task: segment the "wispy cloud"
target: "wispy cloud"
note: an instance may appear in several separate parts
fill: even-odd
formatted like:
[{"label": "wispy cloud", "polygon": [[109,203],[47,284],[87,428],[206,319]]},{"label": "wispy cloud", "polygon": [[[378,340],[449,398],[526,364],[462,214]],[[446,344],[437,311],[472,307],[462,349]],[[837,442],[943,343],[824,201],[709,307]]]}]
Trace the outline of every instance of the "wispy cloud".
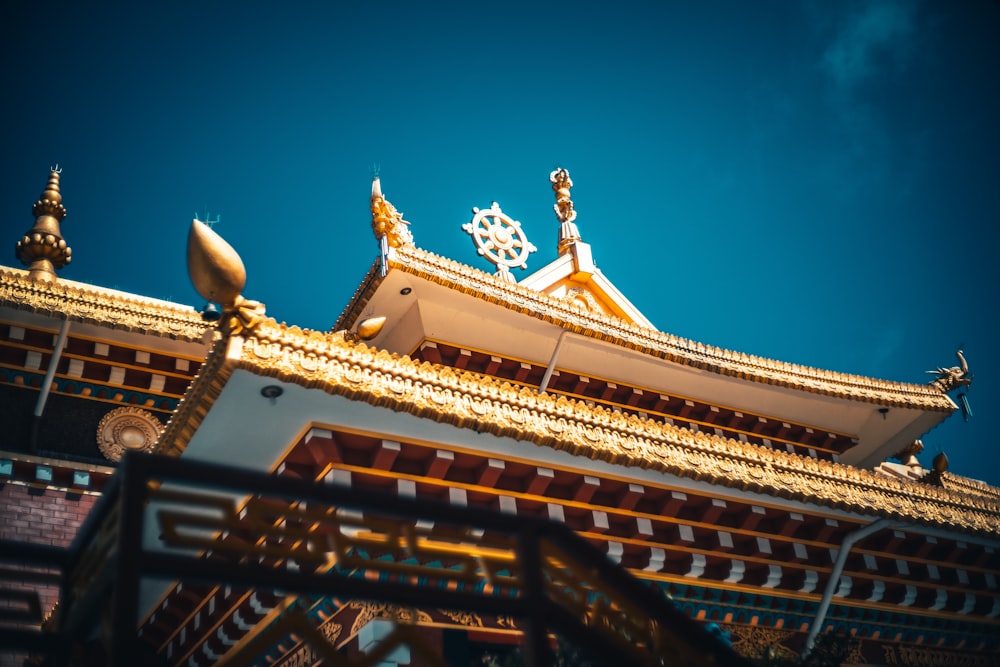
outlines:
[{"label": "wispy cloud", "polygon": [[911,178],[919,166],[905,159],[911,137],[901,135],[890,120],[897,111],[900,98],[893,92],[912,88],[914,82],[909,79],[921,65],[920,44],[927,36],[921,32],[925,22],[919,0],[871,0],[827,2],[818,0],[804,3],[809,24],[814,29],[819,47],[816,66],[824,87],[830,129],[838,139],[838,149],[828,154],[817,170],[826,172],[829,180],[837,183],[843,197],[849,199],[867,196],[875,189],[880,192],[891,179],[897,192],[911,187]]},{"label": "wispy cloud", "polygon": [[863,4],[848,15],[823,55],[822,68],[839,87],[850,88],[868,81],[888,68],[905,66],[916,30],[916,5],[913,1],[882,0]]}]

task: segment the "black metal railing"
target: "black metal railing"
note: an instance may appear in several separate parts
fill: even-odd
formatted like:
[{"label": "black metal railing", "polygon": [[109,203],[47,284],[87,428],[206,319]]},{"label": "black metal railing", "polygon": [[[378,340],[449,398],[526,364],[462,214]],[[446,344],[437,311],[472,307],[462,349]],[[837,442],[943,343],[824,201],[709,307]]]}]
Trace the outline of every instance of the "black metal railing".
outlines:
[{"label": "black metal railing", "polygon": [[[88,638],[101,635],[106,665],[141,665],[147,648],[138,637],[138,622],[150,602],[139,599],[143,579],[209,583],[315,597],[323,596],[448,609],[515,618],[525,637],[522,649],[528,666],[553,665],[550,635],[556,634],[588,655],[594,664],[735,666],[747,663],[654,589],[637,579],[567,527],[556,522],[420,500],[173,458],[128,454],[68,550],[44,550],[45,563],[62,571],[58,622],[51,632],[21,627],[1,629],[0,640],[50,658],[49,664],[68,664],[74,649]],[[225,664],[239,664],[268,637],[242,643],[242,656]],[[26,548],[2,553],[28,560],[39,553]]]}]

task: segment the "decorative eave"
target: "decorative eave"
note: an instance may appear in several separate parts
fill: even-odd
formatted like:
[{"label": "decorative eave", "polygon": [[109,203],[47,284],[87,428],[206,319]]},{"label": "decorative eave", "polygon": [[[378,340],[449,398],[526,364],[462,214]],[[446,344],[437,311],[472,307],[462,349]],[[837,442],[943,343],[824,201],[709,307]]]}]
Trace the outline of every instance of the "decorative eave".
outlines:
[{"label": "decorative eave", "polygon": [[250,331],[218,342],[160,439],[156,451],[180,456],[236,369],[434,421],[532,443],[611,464],[649,469],[691,480],[843,510],[867,516],[883,516],[916,524],[972,532],[992,538],[1000,537],[1000,501],[984,495],[898,481],[852,467],[797,456],[622,413],[510,385],[490,377],[412,360],[346,340],[343,333],[323,333],[285,326],[266,318]]},{"label": "decorative eave", "polygon": [[218,398],[236,367],[230,348],[234,346],[238,351],[243,339],[237,336],[230,338],[220,338],[216,340],[208,356],[166,425],[152,451],[176,456],[180,456]]},{"label": "decorative eave", "polygon": [[992,486],[981,481],[948,472],[940,472],[932,470],[920,481],[928,483],[935,483],[944,488],[968,495],[981,496],[989,502],[1000,505],[1000,488]]},{"label": "decorative eave", "polygon": [[95,325],[101,327],[163,337],[190,342],[200,342],[208,326],[193,308],[161,300],[146,298],[123,292],[62,279],[50,282],[31,280],[27,271],[0,266],[0,306],[50,317]]},{"label": "decorative eave", "polygon": [[360,320],[371,298],[384,278],[380,270],[381,264],[381,259],[377,257],[350,299],[334,325],[332,331],[338,331],[350,328],[353,323]]},{"label": "decorative eave", "polygon": [[[707,345],[633,324],[618,318],[587,310],[573,304],[516,284],[498,280],[492,275],[415,247],[392,248],[387,257],[388,269],[397,269],[508,309],[546,321],[578,334],[601,340],[675,363],[730,377],[812,393],[888,407],[907,408],[949,413],[956,409],[955,402],[932,384],[915,384],[883,380],[778,361]],[[381,281],[370,272],[337,323],[336,329],[348,328],[359,316]]]}]

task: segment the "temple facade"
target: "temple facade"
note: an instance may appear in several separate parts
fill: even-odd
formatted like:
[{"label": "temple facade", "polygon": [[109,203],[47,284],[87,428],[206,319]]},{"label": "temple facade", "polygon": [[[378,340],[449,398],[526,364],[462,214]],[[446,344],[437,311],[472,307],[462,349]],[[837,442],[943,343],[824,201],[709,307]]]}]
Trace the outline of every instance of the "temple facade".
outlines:
[{"label": "temple facade", "polygon": [[[535,249],[521,225],[497,204],[475,210],[464,230],[496,271],[490,274],[418,248],[419,224],[406,222],[373,181],[370,219],[379,254],[330,332],[309,331],[268,318],[265,305],[242,296],[246,276],[238,253],[202,222],[192,223],[188,268],[198,293],[222,309],[217,321],[185,306],[69,281],[56,274],[71,257],[58,225],[65,215],[56,170],[34,209],[36,223],[16,245],[26,269],[0,267],[0,388],[5,442],[0,453],[0,541],[14,553],[3,573],[2,635],[11,643],[0,664],[44,663],[47,636],[79,665],[112,655],[115,634],[138,637],[127,655],[166,665],[414,664],[501,664],[522,652],[563,650],[553,637],[576,623],[593,631],[593,651],[616,651],[633,664],[740,664],[739,660],[793,660],[836,636],[846,665],[1000,665],[1000,489],[951,472],[944,457],[921,463],[921,437],[958,409],[971,376],[964,356],[923,386],[827,371],[705,345],[659,331],[597,266],[576,219],[568,172],[552,172],[558,258],[518,282],[514,276]],[[109,590],[112,624],[75,611]],[[555,609],[550,630],[537,631],[530,596]],[[134,468],[143,484],[115,480]],[[549,521],[572,530],[570,537],[548,530]],[[519,522],[544,536],[536,544]]]}]

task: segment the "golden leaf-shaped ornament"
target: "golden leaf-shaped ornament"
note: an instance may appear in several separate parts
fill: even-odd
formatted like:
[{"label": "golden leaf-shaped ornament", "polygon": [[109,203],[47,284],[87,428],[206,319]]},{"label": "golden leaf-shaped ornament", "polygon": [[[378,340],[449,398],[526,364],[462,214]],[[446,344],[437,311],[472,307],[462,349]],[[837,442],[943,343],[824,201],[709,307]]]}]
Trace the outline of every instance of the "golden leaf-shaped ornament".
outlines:
[{"label": "golden leaf-shaped ornament", "polygon": [[187,248],[187,261],[189,276],[197,292],[208,301],[221,304],[224,308],[235,304],[246,283],[246,272],[243,262],[235,250],[207,225],[194,219],[189,232]]},{"label": "golden leaf-shaped ornament", "polygon": [[381,331],[386,321],[386,317],[380,316],[366,319],[359,324],[356,332],[359,339],[363,341],[367,341],[376,337]]}]

